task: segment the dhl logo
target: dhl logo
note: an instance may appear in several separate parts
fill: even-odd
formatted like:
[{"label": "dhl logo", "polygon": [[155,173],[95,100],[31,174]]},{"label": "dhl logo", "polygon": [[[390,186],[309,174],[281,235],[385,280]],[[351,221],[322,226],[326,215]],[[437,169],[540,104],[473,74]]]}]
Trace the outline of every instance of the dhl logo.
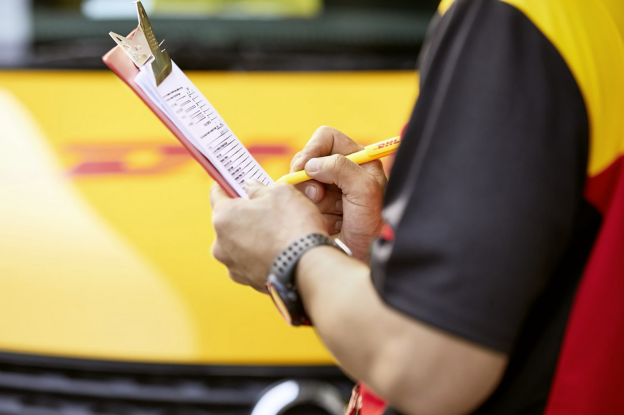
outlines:
[{"label": "dhl logo", "polygon": [[377,144],[376,150],[380,150],[384,148],[388,147],[392,145],[399,144],[400,142],[400,138],[395,138]]},{"label": "dhl logo", "polygon": [[[149,175],[166,174],[194,161],[191,156],[184,147],[178,144],[146,143],[120,143],[118,144],[75,144],[65,147],[65,153],[70,159],[74,160],[68,172],[71,177],[119,175]],[[294,152],[287,144],[263,144],[259,145],[249,145],[248,150],[260,162],[265,159],[274,157],[283,158],[289,162]]]},{"label": "dhl logo", "polygon": [[[64,156],[71,160],[69,164],[68,174],[73,177],[117,176],[122,175],[156,175],[170,173],[189,163],[195,162],[192,157],[182,145],[142,142],[140,143],[116,143],[74,144],[64,147]],[[280,159],[288,164],[296,151],[290,146],[282,143],[274,144],[254,144],[247,147],[251,154],[260,162],[272,158]],[[387,158],[384,164],[385,171],[389,173],[393,158]],[[382,148],[399,142],[400,138],[379,144]]]}]

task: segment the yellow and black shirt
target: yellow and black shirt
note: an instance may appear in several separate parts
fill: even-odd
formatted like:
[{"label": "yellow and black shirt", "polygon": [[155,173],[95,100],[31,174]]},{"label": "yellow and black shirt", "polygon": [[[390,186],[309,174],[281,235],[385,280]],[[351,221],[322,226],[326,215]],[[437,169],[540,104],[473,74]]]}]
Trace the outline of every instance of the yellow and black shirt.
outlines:
[{"label": "yellow and black shirt", "polygon": [[624,0],[444,0],[421,59],[421,91],[392,170],[386,196],[384,218],[395,235],[375,241],[372,252],[372,277],[378,292],[389,305],[413,318],[510,356],[510,363],[500,386],[474,414],[624,414]]}]

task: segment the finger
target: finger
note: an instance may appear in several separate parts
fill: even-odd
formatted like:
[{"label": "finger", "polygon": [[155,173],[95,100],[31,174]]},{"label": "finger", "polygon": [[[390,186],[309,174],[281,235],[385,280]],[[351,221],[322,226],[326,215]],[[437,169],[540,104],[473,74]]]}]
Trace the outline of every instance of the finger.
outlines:
[{"label": "finger", "polygon": [[342,214],[342,192],[336,185],[327,186],[311,179],[310,181],[293,186],[307,196],[317,207],[321,213],[336,214]]},{"label": "finger", "polygon": [[295,184],[295,188],[304,194],[309,199],[314,203],[318,203],[322,201],[325,196],[326,190],[325,185],[318,182],[314,180],[310,180],[296,185]]},{"label": "finger", "polygon": [[216,182],[214,182],[211,188],[210,195],[210,203],[213,210],[217,204],[223,201],[228,200],[232,200],[227,194],[223,188]]},{"label": "finger", "polygon": [[245,189],[247,192],[249,199],[255,199],[259,197],[266,191],[267,187],[261,182],[255,179],[251,179],[246,181],[244,185]]},{"label": "finger", "polygon": [[329,233],[332,234],[339,233],[342,227],[343,219],[342,215],[338,215],[324,214],[323,217]]},{"label": "finger", "polygon": [[301,152],[301,156],[294,160],[291,166],[291,171],[298,171],[303,169],[308,160],[317,157],[322,157],[334,154],[350,154],[362,150],[364,147],[357,143],[341,132],[331,127],[324,126],[317,129]]},{"label": "finger", "polygon": [[302,154],[301,150],[300,152],[296,153],[293,157],[290,163],[290,172],[293,172],[293,166],[301,156]]},{"label": "finger", "polygon": [[333,214],[342,215],[343,211],[343,205],[342,197],[343,195],[341,191],[327,191],[324,198],[320,202],[316,203],[316,205],[320,212],[324,214]]},{"label": "finger", "polygon": [[331,155],[333,156],[311,159],[305,166],[307,175],[322,183],[333,184],[337,185],[345,194],[349,195],[366,194],[370,189],[371,185],[378,186],[377,180],[372,176],[363,168],[342,155]]}]

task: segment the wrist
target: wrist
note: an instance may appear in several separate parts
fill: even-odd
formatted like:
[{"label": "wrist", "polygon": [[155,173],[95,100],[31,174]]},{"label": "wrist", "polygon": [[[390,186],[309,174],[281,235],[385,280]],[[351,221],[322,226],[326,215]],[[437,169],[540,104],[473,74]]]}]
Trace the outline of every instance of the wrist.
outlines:
[{"label": "wrist", "polygon": [[350,251],[342,243],[338,244],[328,236],[321,234],[311,233],[294,241],[276,257],[272,264],[271,269],[266,279],[266,284],[267,290],[279,311],[288,323],[295,326],[304,325],[311,325],[311,321],[306,313],[296,282],[296,274],[300,259],[305,254],[311,250],[320,246],[328,246],[335,250],[341,250],[345,249],[343,253],[350,255]]},{"label": "wrist", "polygon": [[295,275],[295,281],[301,293],[307,293],[314,289],[314,281],[320,281],[318,277],[325,265],[322,261],[331,261],[333,255],[344,256],[334,248],[329,246],[321,245],[307,251],[300,259]]}]

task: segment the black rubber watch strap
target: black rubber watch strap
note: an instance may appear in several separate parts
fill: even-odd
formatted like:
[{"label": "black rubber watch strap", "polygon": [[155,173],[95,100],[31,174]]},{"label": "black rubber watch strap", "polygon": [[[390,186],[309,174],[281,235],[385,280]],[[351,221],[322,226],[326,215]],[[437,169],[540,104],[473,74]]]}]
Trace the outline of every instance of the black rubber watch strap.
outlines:
[{"label": "black rubber watch strap", "polygon": [[279,279],[286,285],[293,284],[294,278],[294,271],[299,259],[307,250],[320,245],[325,245],[336,246],[331,238],[321,234],[309,234],[297,240],[276,257],[271,268],[271,273]]},{"label": "black rubber watch strap", "polygon": [[310,249],[318,246],[327,245],[334,247],[344,252],[343,248],[337,244],[328,236],[320,234],[309,234],[297,240],[276,257],[272,265],[267,281],[279,295],[288,310],[291,324],[296,326],[301,325],[311,325],[310,320],[305,312],[303,305],[295,284],[295,273],[298,262],[302,255]]}]

